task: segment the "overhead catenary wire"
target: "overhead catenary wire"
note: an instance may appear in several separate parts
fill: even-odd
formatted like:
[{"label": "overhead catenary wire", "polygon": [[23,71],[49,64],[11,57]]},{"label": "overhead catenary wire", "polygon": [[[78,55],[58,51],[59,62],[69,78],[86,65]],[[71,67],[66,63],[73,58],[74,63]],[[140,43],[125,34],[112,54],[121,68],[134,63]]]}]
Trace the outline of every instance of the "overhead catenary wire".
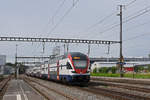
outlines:
[{"label": "overhead catenary wire", "polygon": [[137,28],[141,27],[147,24],[150,24],[150,19],[149,21],[139,24],[136,25],[128,28],[123,31],[127,31],[125,32],[132,30],[133,30]]},{"label": "overhead catenary wire", "polygon": [[[113,15],[117,13],[115,12],[112,13],[102,19],[96,23],[92,25],[86,29],[85,29],[84,33],[85,32],[94,28],[99,25],[105,21],[109,18],[113,16]],[[129,3],[124,6],[129,6],[136,2],[138,0],[134,0]],[[113,26],[111,29],[119,25],[121,24],[116,24],[118,25]]]},{"label": "overhead catenary wire", "polygon": [[136,2],[138,0],[134,0],[125,5],[126,7],[129,6],[130,6]]},{"label": "overhead catenary wire", "polygon": [[[55,16],[59,13],[61,9],[64,5],[66,0],[63,0],[58,7],[52,16],[51,20],[48,20],[48,22],[42,30],[44,32],[47,28],[51,21],[51,23],[53,23]],[[40,46],[39,47],[40,43],[38,46],[38,47],[33,50],[33,52],[37,51],[37,50]],[[38,37],[41,37],[42,33],[41,35]],[[44,53],[44,50],[43,51]]]},{"label": "overhead catenary wire", "polygon": [[43,30],[44,32],[45,30],[48,26],[50,23],[54,24],[54,19],[56,16],[60,11],[64,5],[66,0],[63,0],[57,8],[55,12],[54,13],[51,18],[49,17],[48,21]]},{"label": "overhead catenary wire", "polygon": [[150,32],[146,32],[148,33],[144,33],[130,38],[123,40],[123,42],[125,42],[133,40],[141,37],[150,35]]},{"label": "overhead catenary wire", "polygon": [[[150,9],[146,9],[148,8],[145,9],[140,13],[139,14],[132,17],[122,22],[125,23],[138,17],[141,16],[146,13],[150,11]],[[149,7],[150,7],[150,6],[149,5]]]},{"label": "overhead catenary wire", "polygon": [[148,6],[144,8],[137,11],[133,13],[129,16],[126,17],[126,19],[127,19],[133,16],[134,15],[138,14],[148,9],[149,7],[150,9],[150,6]]},{"label": "overhead catenary wire", "polygon": [[[120,25],[121,24],[118,24],[114,23],[110,25],[113,26],[107,29],[102,32],[100,32],[101,34],[110,30],[111,30],[116,27]],[[129,6],[136,2],[138,0],[134,0],[129,3],[124,6]],[[110,17],[114,14],[112,12],[112,15],[110,13]],[[109,16],[106,16],[106,18],[109,17]],[[143,10],[143,9],[142,8],[142,10]],[[102,19],[102,21],[103,21],[103,20]],[[93,26],[94,28],[94,25]]]},{"label": "overhead catenary wire", "polygon": [[[141,16],[146,13],[150,11],[150,9],[147,8],[150,8],[150,6],[149,6],[145,7],[145,8],[138,11],[133,14],[132,13],[132,17],[131,15],[127,17],[127,19],[122,22],[125,23],[126,23],[136,18]],[[102,34],[108,31],[112,30],[112,29],[117,27],[121,24],[112,24],[112,27],[109,28],[103,31],[103,33],[101,31],[101,35]],[[144,23],[143,23],[132,27],[125,30],[123,31],[128,31],[132,29],[130,28],[134,29],[132,28],[138,28],[138,27],[149,23],[149,21]],[[113,35],[114,34],[110,35],[113,36]],[[133,16],[134,15],[136,16]],[[107,35],[107,37],[108,37],[108,36]]]},{"label": "overhead catenary wire", "polygon": [[51,19],[52,23],[54,23],[54,19],[56,15],[60,12],[61,9],[64,5],[66,0],[63,0],[62,2],[57,9],[53,15]]},{"label": "overhead catenary wire", "polygon": [[[134,36],[130,38],[123,40],[123,43],[128,43],[129,41],[137,39],[142,37],[149,36],[150,34],[150,32],[147,32],[136,36]],[[127,48],[132,47],[133,50],[133,47],[139,47],[144,45],[136,46],[138,45],[134,45],[136,44],[134,42],[133,45],[132,45]],[[126,50],[125,48],[124,52]],[[145,44],[144,41],[143,43]],[[141,43],[141,42],[140,41],[140,43]],[[148,42],[147,41],[147,43],[148,43]],[[126,45],[125,44],[125,46],[126,46]]]},{"label": "overhead catenary wire", "polygon": [[86,29],[84,30],[87,31],[91,29],[94,28],[99,25],[101,24],[109,18],[111,18],[114,14],[115,16],[116,12],[114,12],[110,14],[105,17],[97,22]]},{"label": "overhead catenary wire", "polygon": [[[150,8],[150,6],[147,7],[139,11],[138,10],[138,14],[133,16],[131,16],[127,19],[122,22],[123,24],[128,22],[136,18],[141,16],[150,11],[150,9],[147,8]],[[101,32],[99,33],[102,34],[111,30],[114,28],[118,27],[120,24],[112,24],[111,27],[108,28]]]},{"label": "overhead catenary wire", "polygon": [[[61,9],[64,5],[66,0],[63,0],[56,10],[51,19],[52,25],[54,23],[54,19],[56,15],[60,12]],[[46,25],[47,27],[50,23],[50,20],[49,20],[47,25]],[[39,47],[39,46],[38,45],[38,47]],[[44,53],[44,50],[43,51]]]},{"label": "overhead catenary wire", "polygon": [[[143,22],[145,23],[138,24],[134,26],[124,29],[123,32],[125,32],[136,29],[140,27],[142,27],[147,24],[150,24],[150,21],[146,21],[148,22]],[[114,34],[110,35],[109,36],[110,37],[112,37]],[[103,38],[107,38],[108,36],[106,36]]]},{"label": "overhead catenary wire", "polygon": [[55,30],[64,19],[72,10],[77,4],[79,1],[80,0],[76,0],[76,2],[75,0],[73,4],[66,12],[60,19],[54,26],[50,31],[51,32],[47,32],[50,34]]}]

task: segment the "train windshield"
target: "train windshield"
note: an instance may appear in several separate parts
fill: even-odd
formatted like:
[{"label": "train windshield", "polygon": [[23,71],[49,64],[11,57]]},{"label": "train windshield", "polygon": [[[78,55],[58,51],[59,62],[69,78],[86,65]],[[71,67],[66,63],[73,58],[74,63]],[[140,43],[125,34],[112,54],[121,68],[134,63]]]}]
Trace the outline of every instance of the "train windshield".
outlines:
[{"label": "train windshield", "polygon": [[76,69],[80,69],[81,68],[82,69],[87,67],[87,61],[85,60],[74,60],[74,65]]}]

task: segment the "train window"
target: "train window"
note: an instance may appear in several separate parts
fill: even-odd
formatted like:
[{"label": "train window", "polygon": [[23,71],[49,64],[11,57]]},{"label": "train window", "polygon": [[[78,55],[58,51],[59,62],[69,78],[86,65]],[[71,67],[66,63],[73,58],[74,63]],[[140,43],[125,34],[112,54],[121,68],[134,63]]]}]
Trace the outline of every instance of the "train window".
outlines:
[{"label": "train window", "polygon": [[87,66],[87,61],[85,60],[74,60],[74,66],[78,69],[82,68],[86,68]]},{"label": "train window", "polygon": [[72,69],[71,65],[70,65],[68,61],[67,63],[66,66],[67,64],[67,69]]}]

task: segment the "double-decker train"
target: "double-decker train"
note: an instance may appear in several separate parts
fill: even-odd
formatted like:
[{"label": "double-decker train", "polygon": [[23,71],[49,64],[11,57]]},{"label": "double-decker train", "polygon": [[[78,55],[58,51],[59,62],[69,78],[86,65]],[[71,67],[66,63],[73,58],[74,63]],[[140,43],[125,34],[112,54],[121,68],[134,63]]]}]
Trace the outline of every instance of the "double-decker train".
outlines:
[{"label": "double-decker train", "polygon": [[30,68],[27,72],[27,76],[28,75],[45,79],[51,80],[55,80],[60,81],[66,83],[85,84],[89,82],[90,78],[90,62],[88,56],[85,55],[85,54],[78,52],[72,52],[62,55],[64,56],[55,57],[46,62],[39,67]]}]

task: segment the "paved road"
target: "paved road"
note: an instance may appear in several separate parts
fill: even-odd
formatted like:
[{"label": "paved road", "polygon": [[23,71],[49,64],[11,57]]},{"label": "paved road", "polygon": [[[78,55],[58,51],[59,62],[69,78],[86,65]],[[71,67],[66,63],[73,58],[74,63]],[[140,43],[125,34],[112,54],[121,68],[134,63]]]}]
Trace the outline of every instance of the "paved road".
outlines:
[{"label": "paved road", "polygon": [[9,84],[8,88],[3,98],[3,100],[43,100],[45,99],[41,96],[31,88],[30,87],[29,85],[22,80],[17,79],[19,80],[12,79]]}]

